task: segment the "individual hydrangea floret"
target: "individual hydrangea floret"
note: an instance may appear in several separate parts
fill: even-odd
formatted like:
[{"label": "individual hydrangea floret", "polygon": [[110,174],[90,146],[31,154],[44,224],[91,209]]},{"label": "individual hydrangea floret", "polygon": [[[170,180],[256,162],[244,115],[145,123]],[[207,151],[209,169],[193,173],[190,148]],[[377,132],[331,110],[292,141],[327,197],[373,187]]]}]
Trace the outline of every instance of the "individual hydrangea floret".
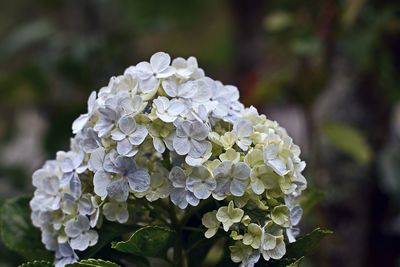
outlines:
[{"label": "individual hydrangea floret", "polygon": [[243,210],[239,208],[235,208],[234,205],[233,201],[230,201],[228,205],[229,206],[220,207],[217,212],[216,216],[217,220],[223,224],[223,229],[227,232],[233,224],[238,223],[240,222],[244,214]]}]

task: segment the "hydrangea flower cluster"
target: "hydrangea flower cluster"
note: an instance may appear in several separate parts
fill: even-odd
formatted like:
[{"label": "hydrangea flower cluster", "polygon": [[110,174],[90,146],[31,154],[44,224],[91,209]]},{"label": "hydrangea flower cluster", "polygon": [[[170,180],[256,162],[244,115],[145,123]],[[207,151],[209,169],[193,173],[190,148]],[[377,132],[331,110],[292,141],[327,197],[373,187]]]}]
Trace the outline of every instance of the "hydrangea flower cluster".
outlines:
[{"label": "hydrangea flower cluster", "polygon": [[36,188],[31,204],[33,224],[42,230],[42,241],[48,250],[55,251],[57,267],[77,260],[76,251],[83,251],[98,242],[97,230],[104,220],[125,223],[135,216],[135,211],[129,208],[129,204],[140,199],[150,202],[169,198],[172,203],[181,209],[197,205],[207,199],[214,199],[217,209],[203,215],[202,222],[206,230],[205,237],[210,238],[218,232],[227,232],[232,241],[231,260],[245,266],[253,266],[262,256],[265,260],[282,258],[285,253],[285,243],[294,241],[298,231],[297,227],[303,211],[295,201],[308,184],[302,174],[305,164],[299,157],[300,149],[277,122],[269,120],[253,107],[245,108],[239,100],[238,88],[207,78],[194,57],[171,59],[167,53],[159,52],[151,57],[150,62],[142,62],[126,69],[123,75],[112,77],[108,85],[91,94],[88,101],[88,112],[75,120],[72,126],[74,136],[71,140],[71,151],[57,153],[56,160],[47,161],[44,166],[33,174],[33,183]]}]

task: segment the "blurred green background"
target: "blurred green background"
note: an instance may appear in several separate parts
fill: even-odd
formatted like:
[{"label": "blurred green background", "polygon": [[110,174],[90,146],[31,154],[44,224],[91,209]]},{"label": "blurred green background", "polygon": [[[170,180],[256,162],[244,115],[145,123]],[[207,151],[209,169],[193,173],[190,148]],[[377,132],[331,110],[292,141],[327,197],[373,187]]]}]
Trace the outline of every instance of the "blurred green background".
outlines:
[{"label": "blurred green background", "polygon": [[[173,56],[196,56],[201,66],[209,76],[240,88],[242,99],[246,105],[254,105],[270,118],[278,120],[301,147],[308,166],[306,172],[310,185],[305,201],[305,215],[302,222],[303,233],[319,226],[334,230],[335,234],[323,242],[319,248],[302,266],[316,267],[335,266],[400,266],[400,2],[380,0],[328,0],[324,1],[258,0],[124,1],[13,0],[0,2],[0,199],[32,192],[31,173],[47,159],[53,158],[57,150],[68,149],[72,121],[86,109],[86,100],[91,91],[106,85],[111,76],[122,73],[127,66],[146,60],[156,51],[165,51]],[[0,246],[0,267],[16,266],[22,259]]]}]

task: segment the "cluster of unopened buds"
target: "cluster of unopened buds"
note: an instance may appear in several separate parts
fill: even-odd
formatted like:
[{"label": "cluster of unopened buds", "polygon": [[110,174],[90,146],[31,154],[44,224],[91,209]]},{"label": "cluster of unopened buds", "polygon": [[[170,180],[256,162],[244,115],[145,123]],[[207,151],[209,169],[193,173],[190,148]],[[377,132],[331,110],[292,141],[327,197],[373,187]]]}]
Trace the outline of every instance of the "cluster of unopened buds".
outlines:
[{"label": "cluster of unopened buds", "polygon": [[277,122],[269,120],[253,107],[245,108],[239,100],[238,88],[208,78],[198,66],[195,58],[177,58],[172,61],[168,54],[159,51],[151,57],[150,62],[142,62],[126,69],[123,75],[112,77],[108,85],[91,94],[88,101],[88,111],[73,122],[72,130],[75,135],[71,140],[71,151],[57,153],[56,160],[49,161],[33,174],[33,183],[36,188],[31,204],[33,224],[42,230],[42,241],[48,250],[55,251],[56,265],[63,266],[78,259],[76,251],[83,251],[98,242],[98,230],[105,220],[121,223],[134,222],[152,224],[152,219],[134,204],[140,202],[154,203],[158,201],[170,202],[183,210],[211,199],[215,202],[216,209],[201,215],[206,238],[211,238],[218,232],[225,233],[231,240],[231,260],[245,266],[253,266],[262,257],[266,260],[282,258],[286,251],[286,244],[294,241],[298,231],[297,227],[303,211],[295,201],[306,187],[306,181],[302,174],[305,164],[299,157],[300,149]]}]

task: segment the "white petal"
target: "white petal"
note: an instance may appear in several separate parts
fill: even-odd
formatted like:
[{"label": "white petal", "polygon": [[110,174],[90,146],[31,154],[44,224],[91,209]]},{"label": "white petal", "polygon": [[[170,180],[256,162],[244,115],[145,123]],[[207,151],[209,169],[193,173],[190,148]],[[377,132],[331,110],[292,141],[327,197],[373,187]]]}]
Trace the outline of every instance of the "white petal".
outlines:
[{"label": "white petal", "polygon": [[148,134],[148,132],[147,128],[143,125],[137,125],[135,132],[134,132],[129,136],[129,140],[132,145],[140,145],[145,139]]},{"label": "white petal", "polygon": [[172,116],[168,114],[164,113],[161,113],[157,112],[158,117],[163,121],[169,123],[174,122],[177,118],[176,116]]},{"label": "white petal", "polygon": [[192,125],[191,122],[187,121],[181,121],[177,127],[176,132],[176,133],[178,137],[189,137],[191,133],[192,129]]},{"label": "white petal", "polygon": [[205,184],[199,183],[192,190],[196,198],[201,199],[207,199],[211,194],[210,187]]},{"label": "white petal", "polygon": [[171,201],[177,206],[181,209],[185,209],[187,207],[188,203],[186,199],[186,189],[182,188],[174,188],[171,190],[170,197]]},{"label": "white petal", "polygon": [[206,139],[209,133],[209,128],[204,124],[200,122],[196,121],[197,122],[194,122],[192,126],[192,130],[190,134],[191,137],[199,141]]},{"label": "white petal", "polygon": [[116,214],[116,218],[118,222],[122,224],[127,222],[129,218],[129,214],[127,209],[120,209],[118,213]]},{"label": "white petal", "polygon": [[186,196],[186,200],[189,204],[193,206],[197,206],[199,204],[200,200],[197,198],[195,196],[192,192],[187,192]]},{"label": "white petal", "polygon": [[252,189],[255,194],[260,195],[265,191],[265,187],[261,180],[259,179],[254,179],[256,180],[252,181],[251,186]]},{"label": "white petal", "polygon": [[228,177],[226,176],[230,175],[232,167],[233,167],[233,163],[230,161],[224,161],[217,166],[213,172],[214,176],[217,177],[221,176],[222,177]]},{"label": "white petal", "polygon": [[134,172],[135,173],[130,174],[127,176],[130,188],[135,192],[144,192],[149,189],[150,183],[150,176],[148,172],[144,169],[139,169]]},{"label": "white petal", "polygon": [[[140,86],[139,87],[140,91],[144,93],[145,94],[150,94],[159,87],[159,80],[153,76],[151,75],[148,79],[140,82]],[[149,98],[150,97],[146,97],[146,95],[143,95],[143,100],[148,100]]]},{"label": "white petal", "polygon": [[247,181],[240,180],[236,179],[233,179],[230,185],[230,192],[235,196],[240,197],[244,195],[247,185]]},{"label": "white petal", "polygon": [[164,71],[169,65],[171,61],[171,60],[170,56],[166,53],[162,52],[157,52],[151,57],[150,62],[151,67],[154,73],[158,73]]},{"label": "white petal", "polygon": [[278,154],[278,145],[274,144],[267,145],[269,146],[264,147],[263,151],[263,155],[265,160],[271,160],[277,158]]},{"label": "white petal", "polygon": [[90,170],[94,172],[96,171],[103,170],[103,165],[105,154],[105,152],[103,148],[101,147],[97,149],[90,155],[89,165],[88,163],[88,165]]},{"label": "white petal", "polygon": [[286,166],[282,160],[278,159],[274,159],[272,160],[268,160],[267,165],[271,167],[278,175],[283,176],[289,172],[286,168]]},{"label": "white petal", "polygon": [[199,142],[199,141],[192,139],[190,141],[190,146],[191,148],[189,152],[189,155],[194,158],[199,158],[203,156],[211,144],[211,143],[207,141],[203,141]]},{"label": "white petal", "polygon": [[89,119],[89,115],[87,114],[82,114],[73,122],[72,127],[73,133],[75,134],[82,130],[88,121]]},{"label": "white petal", "polygon": [[173,81],[163,81],[162,84],[164,90],[168,96],[172,97],[176,97],[177,95],[177,91],[178,85]]},{"label": "white petal", "polygon": [[242,180],[246,180],[250,175],[251,168],[250,170],[250,168],[246,163],[240,162],[233,166],[232,175],[234,177],[238,178]]},{"label": "white petal", "polygon": [[164,143],[161,138],[155,137],[153,139],[153,145],[157,152],[162,153],[164,153],[165,149],[165,147]]},{"label": "white petal", "polygon": [[98,236],[99,237],[97,232],[93,230],[90,230],[86,232],[85,235],[89,242],[89,246],[92,246],[96,244],[98,240]]},{"label": "white petal", "polygon": [[77,237],[72,239],[71,238],[70,244],[72,249],[81,251],[86,250],[89,245],[89,241],[86,237],[86,236],[82,234]]},{"label": "white petal", "polygon": [[239,137],[246,137],[250,136],[250,135],[253,131],[253,127],[251,123],[251,122],[244,120],[240,120],[234,127],[234,128],[236,132]]},{"label": "white petal", "polygon": [[107,190],[108,196],[113,199],[120,202],[123,202],[127,200],[129,192],[128,189],[128,184],[126,180],[124,179],[121,179],[113,181],[108,185]]},{"label": "white petal", "polygon": [[111,138],[116,141],[120,141],[126,138],[126,134],[122,132],[121,131],[116,129],[117,130],[114,130],[111,134]]},{"label": "white petal", "polygon": [[294,226],[296,226],[299,222],[302,216],[303,212],[302,208],[300,206],[297,205],[291,210],[290,214],[291,224]]},{"label": "white petal", "polygon": [[74,174],[69,183],[69,187],[70,187],[71,194],[75,199],[79,199],[82,193],[82,187],[81,182],[77,174]]},{"label": "white petal", "polygon": [[88,112],[89,114],[93,112],[96,100],[96,91],[93,91],[90,95],[88,99],[88,104],[87,102],[88,108]]},{"label": "white petal", "polygon": [[169,179],[172,183],[174,187],[186,188],[186,179],[187,178],[184,172],[180,167],[174,166],[169,174]]},{"label": "white petal", "polygon": [[187,82],[179,87],[179,91],[178,95],[181,97],[186,98],[190,98],[194,96],[197,92],[197,87],[196,87],[194,82]]},{"label": "white petal", "polygon": [[189,138],[185,138],[175,137],[173,140],[173,146],[178,155],[185,155],[190,151],[191,147],[191,145],[188,139]]},{"label": "white petal", "polygon": [[64,173],[68,173],[73,171],[74,169],[74,165],[73,161],[69,158],[64,158],[66,159],[62,160],[61,165],[61,169]]},{"label": "white petal", "polygon": [[137,75],[139,79],[143,80],[147,80],[148,79],[153,75],[153,71],[151,65],[147,62],[141,62],[136,65],[136,75]]},{"label": "white petal", "polygon": [[130,153],[132,149],[132,145],[128,139],[128,138],[117,143],[117,152],[121,155],[126,155]]},{"label": "white petal", "polygon": [[119,120],[118,125],[120,129],[124,134],[128,135],[132,133],[135,129],[136,127],[136,123],[133,117],[128,116],[124,116],[126,117],[123,117]]},{"label": "white petal", "polygon": [[107,195],[107,188],[111,181],[111,179],[110,175],[103,171],[97,171],[94,175],[93,180],[94,188],[94,192],[99,196],[104,199]]},{"label": "white petal", "polygon": [[157,73],[156,76],[156,77],[161,79],[163,78],[167,78],[175,74],[176,70],[174,67],[169,66],[164,70],[162,71]]},{"label": "white petal", "polygon": [[171,101],[171,102],[167,110],[168,114],[175,116],[179,115],[186,109],[185,105],[181,102],[177,101]]}]

